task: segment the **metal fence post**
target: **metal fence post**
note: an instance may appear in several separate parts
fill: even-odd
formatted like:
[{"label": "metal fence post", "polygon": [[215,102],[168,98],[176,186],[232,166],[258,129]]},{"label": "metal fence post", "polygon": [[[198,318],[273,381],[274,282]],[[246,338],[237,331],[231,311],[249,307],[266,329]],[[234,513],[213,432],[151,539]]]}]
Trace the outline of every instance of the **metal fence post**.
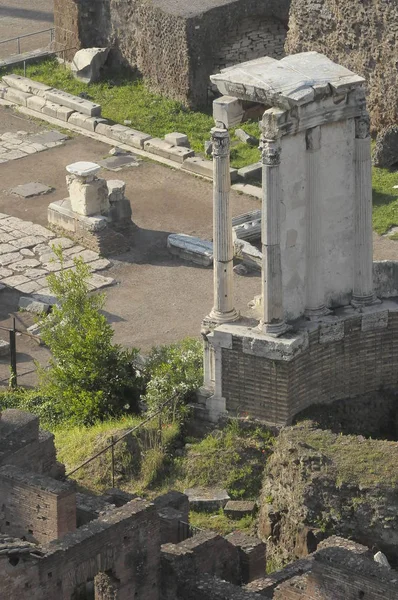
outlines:
[{"label": "metal fence post", "polygon": [[10,384],[13,388],[17,387],[17,365],[16,342],[16,331],[15,318],[13,318],[13,329],[10,329],[9,333],[10,351],[10,363],[11,371]]},{"label": "metal fence post", "polygon": [[22,53],[20,51],[20,39],[18,36],[17,41],[17,54],[18,54]]},{"label": "metal fence post", "polygon": [[114,463],[115,462],[114,455],[114,438],[115,437],[111,436],[111,445],[112,465],[112,488],[116,487],[115,486],[115,482]]}]

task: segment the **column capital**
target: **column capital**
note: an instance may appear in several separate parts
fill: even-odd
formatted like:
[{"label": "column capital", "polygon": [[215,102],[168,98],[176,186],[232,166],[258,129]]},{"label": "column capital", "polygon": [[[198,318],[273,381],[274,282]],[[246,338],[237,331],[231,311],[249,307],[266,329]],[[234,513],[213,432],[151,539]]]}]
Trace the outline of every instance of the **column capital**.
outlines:
[{"label": "column capital", "polygon": [[306,149],[310,152],[314,152],[320,150],[321,144],[321,129],[320,125],[315,127],[307,130],[306,133]]},{"label": "column capital", "polygon": [[269,166],[279,166],[281,162],[281,145],[279,139],[271,140],[262,139],[260,142],[260,146],[262,157],[262,164]]},{"label": "column capital", "polygon": [[367,113],[359,117],[355,118],[355,137],[358,139],[366,139],[370,137],[370,118]]},{"label": "column capital", "polygon": [[211,139],[213,146],[213,156],[223,156],[221,157],[229,156],[230,150],[230,136],[228,130],[216,127],[211,129]]}]

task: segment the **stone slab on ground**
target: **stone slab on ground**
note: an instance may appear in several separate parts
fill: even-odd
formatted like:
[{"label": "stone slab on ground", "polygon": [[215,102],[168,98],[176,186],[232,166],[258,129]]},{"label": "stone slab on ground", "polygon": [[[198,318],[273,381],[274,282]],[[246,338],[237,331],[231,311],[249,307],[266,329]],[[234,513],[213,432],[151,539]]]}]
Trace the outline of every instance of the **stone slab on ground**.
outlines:
[{"label": "stone slab on ground", "polygon": [[192,157],[196,154],[193,150],[180,146],[172,146],[163,140],[159,138],[152,138],[144,143],[144,149],[148,152],[158,155],[181,164],[188,158]]},{"label": "stone slab on ground", "polygon": [[64,141],[70,138],[69,136],[61,133],[55,130],[51,130],[31,136],[30,141],[33,143],[45,144]]},{"label": "stone slab on ground", "polygon": [[98,164],[102,167],[108,170],[115,171],[115,172],[119,171],[124,167],[133,167],[131,166],[138,167],[140,163],[134,155],[123,154],[125,155],[120,155],[112,156],[101,161]]},{"label": "stone slab on ground", "polygon": [[19,300],[19,308],[35,314],[41,314],[45,313],[46,315],[49,311],[51,305],[43,303],[42,302],[36,301],[29,297],[21,296]]},{"label": "stone slab on ground", "polygon": [[257,162],[238,169],[238,173],[239,177],[245,180],[252,179],[261,180],[262,174],[262,162]]},{"label": "stone slab on ground", "polygon": [[188,496],[190,509],[193,510],[212,512],[225,507],[230,498],[226,490],[221,488],[206,488],[198,487],[196,488],[191,488],[184,490],[184,494]]},{"label": "stone slab on ground", "polygon": [[3,340],[0,339],[0,356],[8,356],[10,352],[10,345],[7,341]]},{"label": "stone slab on ground", "polygon": [[224,513],[229,517],[235,519],[240,519],[245,516],[254,514],[256,507],[255,502],[251,501],[239,501],[229,500],[224,507]]},{"label": "stone slab on ground", "polygon": [[52,191],[52,188],[38,182],[31,182],[26,184],[20,185],[10,190],[14,194],[24,198],[29,198],[40,195],[48,193]]},{"label": "stone slab on ground", "polygon": [[212,266],[213,262],[213,246],[212,242],[206,241],[196,237],[183,234],[172,234],[168,236],[167,242],[167,246],[171,254],[180,258],[200,265],[206,267]]}]

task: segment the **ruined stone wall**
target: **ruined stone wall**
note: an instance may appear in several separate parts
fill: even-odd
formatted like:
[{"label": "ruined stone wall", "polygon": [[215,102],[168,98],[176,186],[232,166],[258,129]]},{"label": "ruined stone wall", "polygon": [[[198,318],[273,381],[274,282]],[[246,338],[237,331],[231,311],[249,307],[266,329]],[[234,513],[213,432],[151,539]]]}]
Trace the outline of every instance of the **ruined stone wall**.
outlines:
[{"label": "ruined stone wall", "polygon": [[[138,69],[153,90],[193,106],[207,105],[209,77],[225,60],[238,62],[270,53],[282,54],[290,0],[237,0],[228,2],[221,0],[192,7],[191,0],[182,1],[176,4],[168,0],[55,0],[56,43],[83,47],[111,45],[112,49],[110,59],[116,65],[123,64]],[[68,59],[73,58],[73,52],[69,52]]]},{"label": "ruined stone wall", "polygon": [[354,317],[338,323],[334,332],[326,325],[308,334],[308,347],[289,361],[275,360],[251,353],[242,337],[232,336],[232,349],[222,348],[222,394],[226,401],[226,409],[233,415],[248,413],[252,416],[263,420],[271,425],[283,425],[292,421],[294,416],[311,405],[331,403],[335,400],[354,397],[378,390],[382,387],[393,388],[398,385],[398,313],[386,311],[380,321],[373,324],[369,317]]},{"label": "ruined stone wall", "polygon": [[0,514],[0,533],[22,538],[23,537],[32,542],[45,543],[55,540],[76,529],[76,498],[72,483],[62,483],[51,478],[21,470],[10,465],[0,468],[0,495],[2,507]]},{"label": "ruined stone wall", "polygon": [[282,58],[284,55],[284,47],[287,32],[285,23],[276,19],[264,17],[258,19],[254,16],[250,16],[236,22],[234,28],[229,32],[228,37],[220,47],[218,51],[214,56],[214,73],[224,68],[241,63],[263,56],[270,56],[274,58]]},{"label": "ruined stone wall", "polygon": [[286,47],[287,54],[315,50],[324,54],[334,61],[365,77],[368,84],[368,99],[373,129],[379,130],[383,126],[395,124],[398,118],[397,89],[398,37],[398,4],[394,1],[376,0],[292,0],[290,12],[289,29]]}]

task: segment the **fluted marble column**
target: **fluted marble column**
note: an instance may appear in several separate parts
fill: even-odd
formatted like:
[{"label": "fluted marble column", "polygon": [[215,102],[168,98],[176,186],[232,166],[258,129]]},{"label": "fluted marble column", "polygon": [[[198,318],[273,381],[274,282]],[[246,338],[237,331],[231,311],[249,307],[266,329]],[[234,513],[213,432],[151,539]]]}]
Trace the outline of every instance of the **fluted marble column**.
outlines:
[{"label": "fluted marble column", "polygon": [[236,320],[239,316],[234,307],[233,294],[233,259],[234,255],[232,231],[232,220],[230,208],[230,139],[228,129],[213,128],[211,132],[213,148],[213,243],[214,265],[214,305],[208,319],[215,324],[220,324]]},{"label": "fluted marble column", "polygon": [[355,195],[354,218],[354,235],[355,239],[354,248],[354,275],[352,304],[357,307],[368,305],[377,302],[373,286],[373,259],[372,214],[372,185],[371,140],[369,130],[369,117],[366,115],[355,119]]},{"label": "fluted marble column", "polygon": [[262,251],[263,255],[262,274],[262,306],[263,312],[260,327],[264,333],[278,337],[284,333],[289,327],[283,320],[283,299],[280,236],[280,212],[281,192],[280,171],[281,149],[279,140],[262,140],[262,151],[263,196],[262,205]]},{"label": "fluted marble column", "polygon": [[307,166],[306,170],[307,188],[306,223],[307,269],[306,286],[306,307],[305,314],[310,318],[317,318],[330,312],[325,305],[322,255],[321,182],[320,159],[321,137],[321,127],[317,126],[306,131],[306,158]]}]

